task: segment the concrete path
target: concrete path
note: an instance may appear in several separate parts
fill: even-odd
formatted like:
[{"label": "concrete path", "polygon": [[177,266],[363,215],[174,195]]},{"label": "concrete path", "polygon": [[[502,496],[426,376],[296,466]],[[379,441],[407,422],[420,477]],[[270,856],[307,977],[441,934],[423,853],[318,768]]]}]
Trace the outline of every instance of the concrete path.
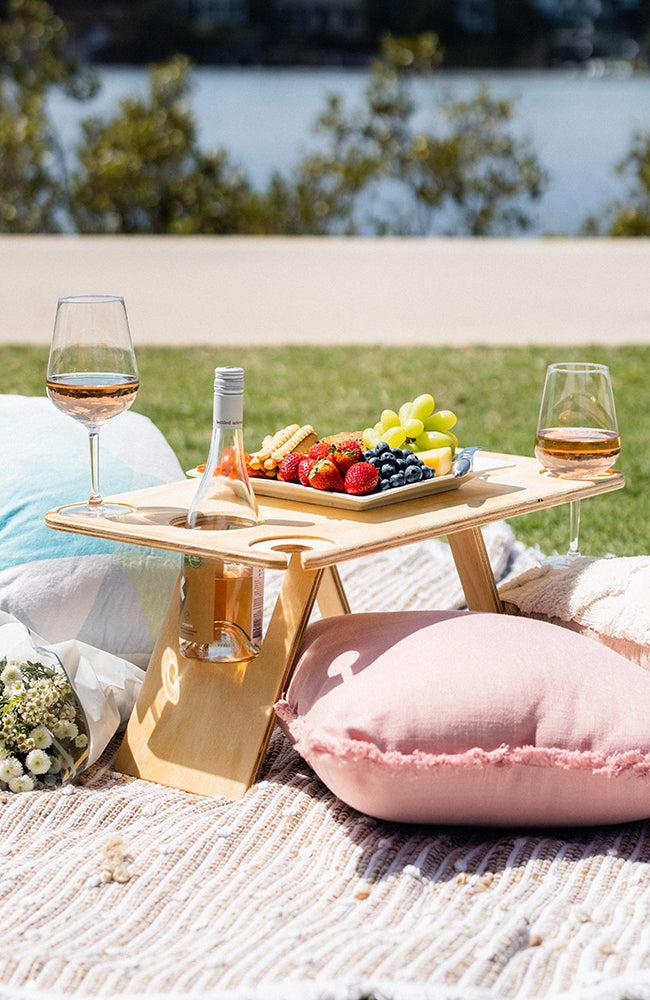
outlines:
[{"label": "concrete path", "polygon": [[102,292],[124,294],[136,344],[182,345],[363,344],[585,344],[650,343],[650,240],[613,240],[375,239],[227,237],[0,237],[0,342],[48,345],[58,296]]}]

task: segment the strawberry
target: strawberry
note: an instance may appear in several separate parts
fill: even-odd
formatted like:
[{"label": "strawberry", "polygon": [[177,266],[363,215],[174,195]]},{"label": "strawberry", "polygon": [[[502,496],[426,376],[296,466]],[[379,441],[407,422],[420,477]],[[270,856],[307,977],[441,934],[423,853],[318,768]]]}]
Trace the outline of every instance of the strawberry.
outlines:
[{"label": "strawberry", "polygon": [[333,447],[332,444],[323,441],[319,441],[312,445],[307,453],[309,458],[318,459],[323,458],[329,455]]},{"label": "strawberry", "polygon": [[303,456],[298,468],[298,479],[303,486],[310,486],[308,475],[317,460],[308,456]]},{"label": "strawberry", "polygon": [[356,495],[360,495],[370,493],[376,488],[378,481],[378,470],[372,465],[366,462],[356,462],[350,467],[345,475],[344,482],[344,488],[347,493]]},{"label": "strawberry", "polygon": [[291,452],[281,460],[277,478],[282,481],[295,483],[299,482],[298,471],[299,466],[305,457],[304,455],[296,452]]},{"label": "strawberry", "polygon": [[349,438],[337,443],[337,448],[344,450],[351,451],[358,455],[360,461],[363,453],[363,450],[359,441],[354,438]]},{"label": "strawberry", "polygon": [[334,446],[331,453],[328,457],[335,463],[342,476],[345,476],[346,472],[354,463],[362,461],[363,456],[361,449],[355,441],[345,441]]},{"label": "strawberry", "polygon": [[328,458],[323,458],[316,461],[314,465],[308,473],[308,478],[310,485],[317,489],[330,491],[343,492],[343,480],[335,464]]}]

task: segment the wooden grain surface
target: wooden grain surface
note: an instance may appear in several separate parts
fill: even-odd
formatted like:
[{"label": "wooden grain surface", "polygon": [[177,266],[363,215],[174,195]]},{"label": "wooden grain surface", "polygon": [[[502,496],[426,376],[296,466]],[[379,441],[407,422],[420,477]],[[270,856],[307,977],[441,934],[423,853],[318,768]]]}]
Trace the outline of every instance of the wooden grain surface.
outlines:
[{"label": "wooden grain surface", "polygon": [[241,797],[254,780],[266,751],[275,720],[272,707],[287,684],[295,656],[314,603],[323,570],[304,571],[294,555],[288,569],[259,654],[252,660],[236,664],[219,664],[187,659],[179,652],[178,639],[179,587],[177,587],[116,760],[117,771],[207,796],[222,794],[233,800]]},{"label": "wooden grain surface", "polygon": [[430,537],[444,536],[490,523],[622,488],[625,477],[617,473],[590,481],[560,480],[543,473],[535,458],[488,453],[513,465],[469,481],[458,490],[400,503],[376,509],[360,512],[266,498],[260,505],[261,522],[257,526],[233,531],[189,531],[182,525],[198,484],[194,479],[118,495],[110,498],[130,502],[138,508],[133,514],[112,518],[67,517],[51,510],[46,516],[46,523],[53,528],[192,554],[218,556],[251,565],[277,569],[287,568],[291,553],[299,552],[304,568],[319,568]]},{"label": "wooden grain surface", "polygon": [[497,612],[502,610],[480,525],[621,488],[625,480],[618,474],[582,482],[555,479],[543,473],[535,459],[515,457],[513,466],[473,480],[455,491],[361,512],[268,500],[260,509],[262,521],[256,527],[230,532],[189,531],[181,525],[197,484],[195,480],[122,495],[138,508],[135,514],[113,519],[68,519],[53,511],[45,518],[50,526],[180,551],[231,558],[242,563],[286,569],[284,581],[258,657],[237,665],[208,664],[183,658],[178,647],[179,587],[174,595],[117,759],[118,771],[201,794],[240,798],[254,781],[266,750],[274,722],[273,706],[287,684],[316,599],[324,617],[350,612],[336,563],[425,538],[447,535],[470,610]]}]

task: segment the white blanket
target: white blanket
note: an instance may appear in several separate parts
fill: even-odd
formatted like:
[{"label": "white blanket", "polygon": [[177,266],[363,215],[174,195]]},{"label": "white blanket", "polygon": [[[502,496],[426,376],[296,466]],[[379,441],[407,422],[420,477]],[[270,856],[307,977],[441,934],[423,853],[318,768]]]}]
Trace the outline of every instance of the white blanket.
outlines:
[{"label": "white blanket", "polygon": [[573,558],[567,567],[542,564],[504,582],[500,588],[500,595],[504,602],[525,615],[545,618],[601,641],[630,660],[650,669],[650,555],[633,557],[601,558],[582,556]]},{"label": "white blanket", "polygon": [[[5,795],[0,816],[0,918],[7,937],[0,955],[0,1000],[140,1000],[365,1000],[618,1000],[650,997],[650,938],[646,930],[650,901],[650,834],[646,823],[573,831],[489,830],[411,826],[379,822],[356,812],[334,798],[276,729],[266,757],[262,778],[239,802],[207,798],[120,775],[111,768],[116,745],[68,791]],[[463,599],[447,545],[436,540],[344,564],[340,569],[354,611],[430,606],[445,599],[456,607]],[[494,524],[484,531],[497,575],[522,573],[535,564],[535,555],[515,542],[508,525]],[[267,602],[272,604],[279,580],[268,573]],[[394,586],[380,583],[387,569],[393,574]]]}]

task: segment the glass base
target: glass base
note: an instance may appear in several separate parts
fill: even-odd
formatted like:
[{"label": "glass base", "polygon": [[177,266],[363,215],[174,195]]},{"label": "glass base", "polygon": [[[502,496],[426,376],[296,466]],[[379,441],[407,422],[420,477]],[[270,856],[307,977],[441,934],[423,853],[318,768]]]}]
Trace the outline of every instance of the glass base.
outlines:
[{"label": "glass base", "polygon": [[541,565],[549,565],[555,568],[565,568],[569,566],[580,556],[580,552],[574,552],[570,551],[563,555],[555,555],[541,558],[539,561]]},{"label": "glass base", "polygon": [[179,635],[179,648],[182,655],[189,659],[195,659],[215,663],[240,663],[253,659],[260,652],[260,645],[250,639],[244,630],[234,622],[215,622],[213,642],[203,644],[197,643]]},{"label": "glass base", "polygon": [[135,506],[127,504],[107,502],[99,503],[78,503],[63,506],[57,509],[58,515],[75,517],[82,516],[101,518],[129,514],[136,510]]}]

